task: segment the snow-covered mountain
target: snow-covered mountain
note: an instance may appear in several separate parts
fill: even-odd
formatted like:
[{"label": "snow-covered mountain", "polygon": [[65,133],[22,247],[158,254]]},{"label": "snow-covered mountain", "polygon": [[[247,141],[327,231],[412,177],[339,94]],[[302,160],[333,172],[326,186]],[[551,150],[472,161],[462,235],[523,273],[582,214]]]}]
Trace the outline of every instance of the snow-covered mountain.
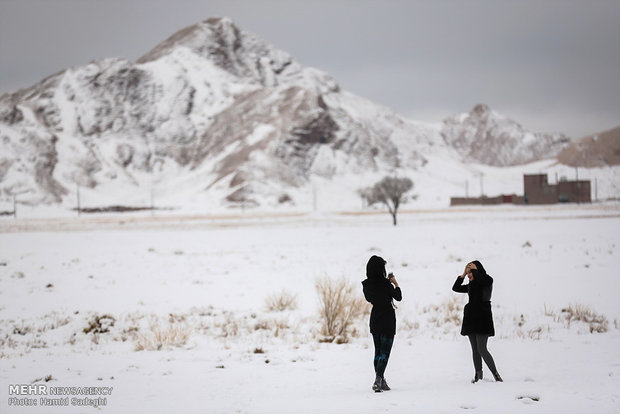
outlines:
[{"label": "snow-covered mountain", "polygon": [[535,133],[525,130],[520,124],[493,111],[486,105],[481,104],[474,107],[471,112],[446,119],[442,129],[442,135],[448,144],[458,150],[464,159],[474,160],[483,164],[502,167],[518,165],[553,157],[569,142],[569,138],[561,134],[553,134]]},{"label": "snow-covered mountain", "polygon": [[431,186],[463,178],[458,172],[467,158],[492,166],[511,166],[554,156],[568,141],[565,136],[534,134],[480,104],[470,113],[454,117],[439,124],[426,124],[405,119],[393,112],[340,89],[336,80],[320,70],[301,66],[290,55],[237,28],[229,18],[212,18],[177,32],[135,62],[110,57],[57,73],[31,87],[0,96],[0,196],[19,194],[21,203],[72,203],[76,186],[89,196],[92,204],[106,205],[138,202],[135,194],[153,193],[170,206],[187,202],[223,206],[244,204],[270,206],[310,202],[308,188],[337,183],[351,195],[370,178],[388,174],[424,175],[430,160],[440,161],[446,176],[438,176],[432,168],[426,175]]}]

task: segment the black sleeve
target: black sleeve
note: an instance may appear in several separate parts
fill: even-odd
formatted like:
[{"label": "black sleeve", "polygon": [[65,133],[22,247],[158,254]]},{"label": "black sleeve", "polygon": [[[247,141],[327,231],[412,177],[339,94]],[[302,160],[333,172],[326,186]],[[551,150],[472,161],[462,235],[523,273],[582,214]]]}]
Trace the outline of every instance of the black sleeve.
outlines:
[{"label": "black sleeve", "polygon": [[400,301],[402,300],[402,292],[400,288],[401,287],[396,287],[393,289],[392,296],[395,300]]},{"label": "black sleeve", "polygon": [[453,292],[463,293],[467,293],[468,291],[468,286],[461,285],[465,279],[458,276],[452,288]]},{"label": "black sleeve", "polygon": [[367,301],[367,302],[372,303],[372,298],[371,294],[366,287],[363,287],[363,292],[364,296]]}]

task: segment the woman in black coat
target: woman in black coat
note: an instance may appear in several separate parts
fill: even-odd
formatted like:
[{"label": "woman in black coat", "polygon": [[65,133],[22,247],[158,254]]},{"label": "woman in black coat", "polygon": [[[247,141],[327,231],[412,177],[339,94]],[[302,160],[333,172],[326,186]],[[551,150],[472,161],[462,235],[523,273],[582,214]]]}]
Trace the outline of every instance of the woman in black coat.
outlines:
[{"label": "woman in black coat", "polygon": [[370,316],[370,331],[373,337],[375,353],[374,358],[374,367],[376,375],[372,388],[376,392],[391,390],[384,379],[384,374],[390,354],[396,329],[396,320],[393,303],[393,299],[402,300],[402,292],[393,274],[386,275],[385,265],[386,261],[380,257],[373,255],[369,260],[366,267],[366,273],[367,279],[362,282],[364,295],[367,301],[373,304]]},{"label": "woman in black coat", "polygon": [[[475,369],[474,383],[482,379],[482,358],[497,381],[503,381],[497,370],[494,361],[487,348],[487,342],[489,337],[495,334],[491,308],[491,299],[493,280],[486,272],[482,264],[477,260],[467,264],[462,275],[458,276],[452,288],[454,292],[467,293],[470,301],[465,305],[461,335],[468,336],[470,341]],[[463,285],[465,276],[469,278],[469,284]]]}]

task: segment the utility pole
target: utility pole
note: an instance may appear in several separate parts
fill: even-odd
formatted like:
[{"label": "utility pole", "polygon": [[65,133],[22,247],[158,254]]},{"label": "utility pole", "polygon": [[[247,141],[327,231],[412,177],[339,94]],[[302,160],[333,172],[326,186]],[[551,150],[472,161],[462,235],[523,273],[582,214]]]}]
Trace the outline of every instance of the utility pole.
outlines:
[{"label": "utility pole", "polygon": [[598,200],[598,193],[597,182],[597,178],[594,179],[595,183],[594,182],[595,186],[595,202],[599,201]]},{"label": "utility pole", "polygon": [[468,187],[468,180],[466,180],[465,183],[465,192],[466,198],[469,198]]},{"label": "utility pole", "polygon": [[317,196],[316,185],[313,181],[312,187],[313,205],[313,211],[316,212],[317,210]]},{"label": "utility pole", "polygon": [[77,208],[78,216],[81,216],[81,211],[80,194],[79,185],[76,181],[76,192],[77,204]]},{"label": "utility pole", "polygon": [[482,173],[480,173],[480,185],[481,197],[485,196],[484,195],[483,180],[484,174]]},{"label": "utility pole", "polygon": [[13,195],[13,215],[15,220],[17,218],[17,214],[16,205],[17,205],[16,200],[16,195]]},{"label": "utility pole", "polygon": [[581,186],[579,182],[578,169],[578,167],[575,167],[576,176],[576,180],[577,194],[578,194],[577,199],[577,203],[580,204],[581,204]]}]

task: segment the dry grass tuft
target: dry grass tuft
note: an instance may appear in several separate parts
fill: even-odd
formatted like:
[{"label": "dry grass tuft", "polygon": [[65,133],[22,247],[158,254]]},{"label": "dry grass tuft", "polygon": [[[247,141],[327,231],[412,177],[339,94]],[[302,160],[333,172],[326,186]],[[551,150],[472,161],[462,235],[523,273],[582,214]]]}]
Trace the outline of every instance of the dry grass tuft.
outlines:
[{"label": "dry grass tuft", "polygon": [[462,317],[463,301],[461,297],[455,295],[451,295],[444,300],[440,305],[431,305],[423,308],[423,313],[430,313],[431,317],[427,320],[436,327],[440,328],[448,325],[449,327],[454,326],[460,326],[462,322]]},{"label": "dry grass tuft", "polygon": [[266,298],[266,306],[269,311],[277,311],[279,312],[287,310],[293,310],[297,309],[298,305],[297,299],[297,295],[291,293],[283,289],[281,292],[271,295]]},{"label": "dry grass tuft", "polygon": [[545,327],[539,325],[534,328],[525,330],[521,329],[517,329],[516,334],[517,337],[523,339],[540,340],[543,333],[548,334],[550,333],[551,329],[549,326]]},{"label": "dry grass tuft", "polygon": [[216,321],[214,326],[220,329],[220,336],[224,338],[235,337],[240,334],[239,333],[241,321],[236,318],[233,313],[229,312],[224,312],[223,316],[223,320]]},{"label": "dry grass tuft", "polygon": [[90,333],[97,334],[105,333],[109,332],[110,328],[114,326],[116,320],[113,316],[106,314],[102,315],[96,315],[92,318],[90,320],[87,327],[82,330],[86,334]]},{"label": "dry grass tuft", "polygon": [[355,288],[355,285],[348,281],[343,277],[336,279],[334,278],[324,277],[316,280],[315,285],[320,301],[321,334],[323,335],[322,342],[327,342],[346,343],[351,333],[351,327],[355,320],[369,312],[369,306],[365,300],[361,298]]},{"label": "dry grass tuft", "polygon": [[586,323],[589,327],[590,333],[603,333],[608,331],[609,327],[609,323],[607,317],[601,314],[598,314],[589,307],[581,304],[570,304],[567,308],[561,309],[569,328],[573,321]]},{"label": "dry grass tuft", "polygon": [[191,332],[190,328],[183,324],[174,323],[170,323],[165,328],[157,325],[152,325],[150,331],[145,334],[137,334],[135,351],[150,350],[160,350],[168,346],[180,347],[186,344]]}]

